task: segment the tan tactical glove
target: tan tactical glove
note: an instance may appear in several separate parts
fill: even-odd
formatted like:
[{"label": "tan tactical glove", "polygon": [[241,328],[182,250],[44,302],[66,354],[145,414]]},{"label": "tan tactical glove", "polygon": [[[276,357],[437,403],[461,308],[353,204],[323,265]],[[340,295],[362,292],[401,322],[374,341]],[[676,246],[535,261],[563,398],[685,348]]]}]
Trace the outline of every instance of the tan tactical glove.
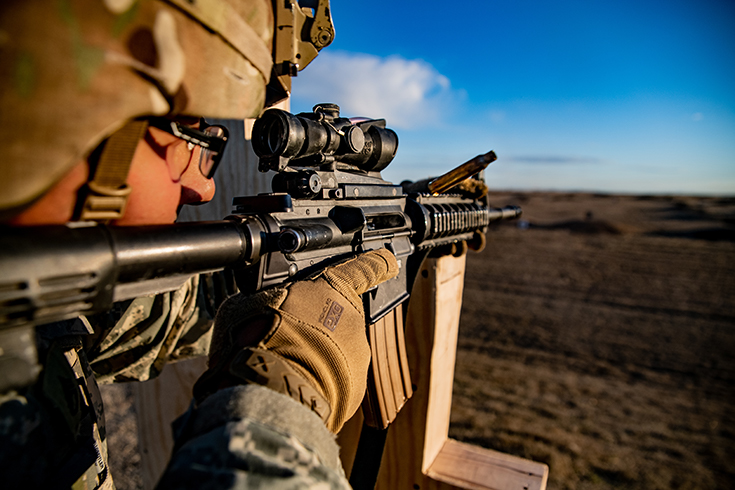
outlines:
[{"label": "tan tactical glove", "polygon": [[398,263],[390,251],[382,249],[365,253],[328,268],[311,278],[282,287],[263,291],[251,296],[235,295],[222,304],[216,316],[210,352],[209,369],[195,385],[195,396],[199,401],[218,389],[244,383],[261,384],[288,395],[306,405],[324,420],[329,430],[336,433],[360,406],[365,392],[370,353],[366,335],[363,306],[360,294],[398,274]]}]

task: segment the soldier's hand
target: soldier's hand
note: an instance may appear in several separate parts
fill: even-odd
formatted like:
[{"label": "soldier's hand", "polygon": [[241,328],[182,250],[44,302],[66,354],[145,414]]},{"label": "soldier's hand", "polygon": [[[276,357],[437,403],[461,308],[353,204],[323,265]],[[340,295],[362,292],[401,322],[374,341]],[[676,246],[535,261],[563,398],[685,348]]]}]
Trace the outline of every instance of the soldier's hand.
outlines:
[{"label": "soldier's hand", "polygon": [[365,321],[361,294],[376,285],[397,275],[399,267],[394,256],[386,249],[365,253],[328,268],[311,278],[280,288],[266,290],[250,296],[236,295],[226,301],[217,313],[210,352],[209,369],[195,385],[195,397],[200,401],[215,390],[242,383],[258,383],[289,395],[309,407],[323,419],[330,430],[336,432],[359,407],[365,391],[370,352],[365,331]]}]

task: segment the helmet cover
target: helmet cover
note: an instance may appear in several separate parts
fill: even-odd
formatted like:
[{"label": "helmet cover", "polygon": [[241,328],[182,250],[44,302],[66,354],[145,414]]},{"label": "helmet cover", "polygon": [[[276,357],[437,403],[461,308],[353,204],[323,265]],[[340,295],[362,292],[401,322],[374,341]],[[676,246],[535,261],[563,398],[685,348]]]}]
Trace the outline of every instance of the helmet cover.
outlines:
[{"label": "helmet cover", "polygon": [[257,116],[263,107],[272,64],[273,11],[270,0],[66,0],[4,0],[0,6],[0,126],[6,140],[0,187],[0,211],[19,209],[44,193],[101,142],[131,119],[157,115],[181,115],[240,119]]}]

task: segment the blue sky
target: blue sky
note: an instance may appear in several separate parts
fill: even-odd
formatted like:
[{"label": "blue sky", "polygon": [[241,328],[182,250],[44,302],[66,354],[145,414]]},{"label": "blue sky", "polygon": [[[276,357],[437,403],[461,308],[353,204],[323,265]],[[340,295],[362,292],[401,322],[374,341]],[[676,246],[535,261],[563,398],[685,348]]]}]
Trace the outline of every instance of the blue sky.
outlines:
[{"label": "blue sky", "polygon": [[735,3],[731,0],[546,1],[538,2],[523,0],[450,2],[379,0],[367,2],[331,0],[337,39],[293,81],[292,111],[308,111],[316,102],[336,102],[345,116],[385,117],[400,139],[397,157],[383,175],[393,181],[439,174],[493,148],[500,158],[485,171],[491,189],[559,190],[640,193],[735,195]]}]

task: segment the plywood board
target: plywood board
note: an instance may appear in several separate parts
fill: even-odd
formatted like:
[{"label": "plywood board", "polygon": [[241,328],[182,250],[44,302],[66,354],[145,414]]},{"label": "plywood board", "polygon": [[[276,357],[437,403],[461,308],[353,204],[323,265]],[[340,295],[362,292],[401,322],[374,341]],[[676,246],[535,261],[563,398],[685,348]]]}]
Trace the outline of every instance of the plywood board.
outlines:
[{"label": "plywood board", "polygon": [[377,487],[381,490],[406,489],[419,489],[545,490],[549,470],[546,465],[448,439],[457,337],[464,277],[465,257],[448,257],[426,260],[414,287],[406,327],[407,352],[415,389],[413,397],[406,405],[389,431]]},{"label": "plywood board", "polygon": [[201,357],[165,366],[158,377],[146,382],[134,384],[135,404],[138,417],[138,433],[141,456],[141,472],[144,488],[149,489],[154,488],[169,461],[174,443],[171,424],[176,418],[187,410],[192,400],[192,386],[206,368],[206,358]]}]

